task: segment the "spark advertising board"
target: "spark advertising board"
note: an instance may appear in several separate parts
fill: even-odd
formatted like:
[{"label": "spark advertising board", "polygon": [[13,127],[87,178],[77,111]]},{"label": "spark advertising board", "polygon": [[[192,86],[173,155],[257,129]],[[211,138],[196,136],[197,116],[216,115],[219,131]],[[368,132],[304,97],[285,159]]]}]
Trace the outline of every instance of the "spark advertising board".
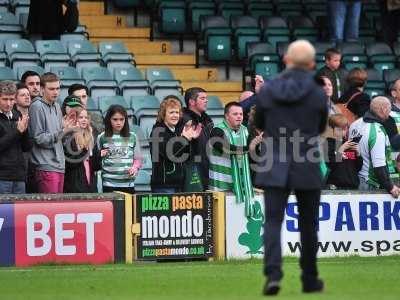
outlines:
[{"label": "spark advertising board", "polygon": [[196,258],[207,258],[213,256],[214,251],[213,236],[213,193],[195,193],[191,194],[148,194],[136,195],[136,222],[140,223],[141,235],[136,237],[137,251],[137,259],[146,260]]},{"label": "spark advertising board", "polygon": [[114,262],[114,232],[113,205],[111,201],[85,201],[47,202],[19,202],[11,204],[0,204],[0,266],[25,266],[43,263],[91,263],[96,264]]}]

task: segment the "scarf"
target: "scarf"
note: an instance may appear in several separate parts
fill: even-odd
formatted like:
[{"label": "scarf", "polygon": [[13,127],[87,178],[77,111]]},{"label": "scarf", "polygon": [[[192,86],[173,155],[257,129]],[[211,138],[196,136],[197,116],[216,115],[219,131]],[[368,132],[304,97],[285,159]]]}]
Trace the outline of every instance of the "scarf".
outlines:
[{"label": "scarf", "polygon": [[[236,154],[230,154],[228,158],[226,153],[219,153],[213,149],[210,159],[210,188],[216,190],[231,190],[235,194],[237,203],[245,203],[245,214],[248,218],[253,215],[253,208],[254,194],[253,187],[251,182],[250,169],[248,154],[246,153],[240,155]],[[230,144],[237,146],[243,146],[247,145],[248,133],[246,126],[241,125],[237,133],[233,131],[224,120],[224,121],[216,126],[224,131],[226,137],[229,141]]]}]

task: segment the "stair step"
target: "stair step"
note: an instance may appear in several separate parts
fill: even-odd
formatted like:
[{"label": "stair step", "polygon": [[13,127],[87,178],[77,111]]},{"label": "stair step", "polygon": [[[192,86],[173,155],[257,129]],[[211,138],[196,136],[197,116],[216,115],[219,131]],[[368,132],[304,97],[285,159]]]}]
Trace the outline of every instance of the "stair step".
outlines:
[{"label": "stair step", "polygon": [[162,66],[169,67],[173,66],[174,67],[193,67],[195,64],[195,59],[194,55],[169,54],[161,55],[155,54],[157,55],[145,55],[139,54],[141,55],[135,55],[135,60],[137,65],[145,67],[153,66],[162,67]]},{"label": "stair step", "polygon": [[239,95],[242,91],[242,82],[238,81],[230,81],[210,82],[204,81],[204,82],[182,81],[182,86],[184,90],[185,90],[194,86],[197,86],[202,88],[206,90],[208,94],[213,94],[213,95],[217,92],[221,92],[231,94],[236,94],[235,92],[239,93]]},{"label": "stair step", "polygon": [[84,1],[80,1],[79,4],[79,12],[80,16],[87,15],[103,15],[104,13],[104,3],[102,2]]},{"label": "stair step", "polygon": [[115,31],[115,28],[118,28],[118,32],[122,26],[124,29],[126,25],[126,17],[124,16],[112,15],[102,15],[98,16],[92,15],[80,15],[79,20],[80,24],[85,25],[89,28],[89,30],[92,28],[107,28]]},{"label": "stair step", "polygon": [[214,82],[217,80],[218,76],[218,69],[214,68],[200,68],[196,69],[196,68],[175,69],[171,68],[172,71],[175,77],[176,78],[182,81],[203,81]]},{"label": "stair step", "polygon": [[153,42],[148,41],[146,42],[138,42],[136,41],[132,42],[131,40],[128,42],[124,42],[125,46],[129,49],[128,50],[136,55],[141,54],[170,54],[171,52],[171,43],[162,41],[162,42],[157,41]]},{"label": "stair step", "polygon": [[234,101],[238,101],[241,93],[222,92],[221,92],[217,92],[213,93],[209,93],[210,95],[214,95],[219,97],[223,104],[225,105],[230,102]]},{"label": "stair step", "polygon": [[142,41],[148,41],[150,33],[150,28],[118,28],[118,31],[114,28],[89,28],[88,33],[89,31],[89,36],[91,41],[96,42],[106,40],[130,41],[135,41],[140,38]]}]

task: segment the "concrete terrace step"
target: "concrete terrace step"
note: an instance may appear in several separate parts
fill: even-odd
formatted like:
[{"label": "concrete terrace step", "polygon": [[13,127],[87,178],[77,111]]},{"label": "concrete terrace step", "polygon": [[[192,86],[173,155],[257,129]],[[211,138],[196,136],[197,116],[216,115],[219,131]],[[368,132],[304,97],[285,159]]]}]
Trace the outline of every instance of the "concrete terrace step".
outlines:
[{"label": "concrete terrace step", "polygon": [[84,1],[80,1],[79,4],[79,12],[80,16],[87,15],[103,15],[104,13],[104,3],[102,2]]},{"label": "concrete terrace step", "polygon": [[193,68],[177,69],[171,68],[172,71],[175,77],[176,78],[182,81],[196,81],[194,82],[203,81],[213,82],[217,81],[218,77],[218,69],[214,68],[197,68],[199,69]]},{"label": "concrete terrace step", "polygon": [[107,28],[115,31],[114,27],[115,28],[125,28],[126,26],[126,17],[124,16],[110,15],[102,15],[98,16],[90,15],[80,15],[79,20],[80,24],[85,25],[90,29],[93,28]]},{"label": "concrete terrace step", "polygon": [[224,105],[232,101],[238,101],[241,93],[222,92],[212,92],[207,94],[212,95],[218,96]]},{"label": "concrete terrace step", "polygon": [[129,51],[136,55],[141,54],[170,54],[171,52],[171,43],[169,42],[159,41],[149,42],[151,41],[144,42],[130,41],[126,41],[128,42],[124,42],[125,46],[127,47]]},{"label": "concrete terrace step", "polygon": [[171,68],[172,67],[176,68],[189,67],[194,67],[195,63],[195,59],[194,55],[170,54],[161,55],[157,54],[153,55],[148,55],[140,54],[135,56],[135,60],[138,67],[147,67],[152,66],[161,67],[163,66]]},{"label": "concrete terrace step", "polygon": [[126,41],[137,41],[138,39],[141,41],[149,41],[150,32],[150,28],[121,28],[123,27],[117,29],[113,28],[90,28],[88,29],[90,40],[94,42],[109,40]]},{"label": "concrete terrace step", "polygon": [[213,95],[217,92],[222,92],[230,94],[234,94],[239,93],[239,95],[242,91],[242,82],[238,81],[230,81],[210,82],[204,81],[204,82],[182,81],[182,86],[184,90],[185,92],[185,90],[194,86],[202,87],[204,89],[211,95],[212,93]]}]

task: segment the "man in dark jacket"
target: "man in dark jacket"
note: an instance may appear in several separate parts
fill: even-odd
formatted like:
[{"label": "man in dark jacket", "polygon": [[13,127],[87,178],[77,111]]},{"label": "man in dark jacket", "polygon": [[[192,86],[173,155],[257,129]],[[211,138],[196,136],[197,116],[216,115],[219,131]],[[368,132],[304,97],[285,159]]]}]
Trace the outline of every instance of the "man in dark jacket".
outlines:
[{"label": "man in dark jacket", "polygon": [[263,293],[267,295],[274,295],[278,293],[283,275],[281,267],[282,262],[281,253],[281,227],[289,194],[293,189],[296,195],[299,212],[299,222],[302,248],[300,262],[302,272],[303,292],[313,292],[322,291],[323,283],[318,277],[316,260],[317,248],[317,222],[322,182],[319,153],[319,135],[325,131],[328,112],[326,96],[321,86],[316,83],[311,71],[315,65],[315,49],[308,41],[300,40],[290,44],[285,59],[287,69],[276,78],[263,86],[258,97],[256,108],[256,126],[264,131],[266,146],[262,151],[265,159],[259,166],[256,178],[256,185],[265,188],[265,265],[264,272],[267,278]]},{"label": "man in dark jacket", "polygon": [[14,83],[10,81],[2,81],[0,84],[0,194],[10,194],[25,193],[25,183],[27,170],[23,154],[23,152],[27,152],[32,147],[27,133],[28,121],[28,116],[26,115],[22,116],[17,110],[13,109],[16,91],[16,87]]},{"label": "man in dark jacket", "polygon": [[183,120],[182,124],[186,125],[189,121],[193,127],[201,126],[202,130],[198,138],[194,139],[190,142],[190,158],[198,167],[204,189],[208,187],[209,175],[209,160],[207,154],[207,148],[206,146],[210,137],[211,130],[214,126],[213,122],[209,115],[206,113],[207,105],[207,94],[204,89],[197,87],[189,88],[185,93],[185,97],[186,107],[183,113]]},{"label": "man in dark jacket", "polygon": [[[44,40],[60,39],[60,35],[66,31],[72,32],[77,28],[79,15],[77,4],[77,0],[31,0],[30,4],[27,28],[31,35],[39,35],[38,37]],[[67,7],[64,15],[63,11],[63,5]]]}]

